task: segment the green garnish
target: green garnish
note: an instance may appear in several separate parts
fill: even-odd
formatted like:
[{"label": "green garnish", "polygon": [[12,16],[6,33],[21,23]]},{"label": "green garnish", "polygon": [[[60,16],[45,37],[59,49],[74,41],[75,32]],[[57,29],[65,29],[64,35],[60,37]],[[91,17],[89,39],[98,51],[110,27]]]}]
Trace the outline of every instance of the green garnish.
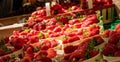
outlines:
[{"label": "green garnish", "polygon": [[11,58],[14,60],[18,59],[16,58],[18,57],[14,54],[11,54]]},{"label": "green garnish", "polygon": [[35,51],[37,52],[40,51],[40,47],[36,47]]},{"label": "green garnish", "polygon": [[39,38],[42,38],[43,36],[42,32],[41,34],[40,32],[38,35]]}]

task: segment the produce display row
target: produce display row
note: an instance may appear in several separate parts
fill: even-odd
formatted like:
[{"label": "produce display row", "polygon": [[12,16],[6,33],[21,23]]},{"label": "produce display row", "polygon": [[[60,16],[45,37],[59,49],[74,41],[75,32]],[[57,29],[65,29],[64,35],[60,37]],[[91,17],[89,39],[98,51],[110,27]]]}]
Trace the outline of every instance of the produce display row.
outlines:
[{"label": "produce display row", "polygon": [[[46,12],[45,9],[42,9],[38,11],[33,12],[29,18],[26,22],[23,28],[25,28],[17,31],[14,31],[12,35],[7,37],[1,38],[0,43],[0,61],[3,62],[114,62],[118,61],[119,62],[120,56],[119,42],[120,40],[120,24],[117,25],[115,30],[106,30],[104,31],[103,25],[103,21],[102,21],[100,16],[93,10],[80,10],[79,8],[74,10],[68,11],[64,10],[66,11],[64,13],[62,6],[56,3],[55,4],[53,7],[53,12],[51,10],[51,12],[53,16],[46,16]],[[58,10],[57,14],[54,10]]]}]

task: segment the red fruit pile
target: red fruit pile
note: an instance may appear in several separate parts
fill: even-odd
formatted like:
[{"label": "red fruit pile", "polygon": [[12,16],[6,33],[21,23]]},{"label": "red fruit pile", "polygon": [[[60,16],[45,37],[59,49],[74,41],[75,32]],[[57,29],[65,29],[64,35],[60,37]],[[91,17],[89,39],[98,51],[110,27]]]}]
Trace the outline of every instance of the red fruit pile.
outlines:
[{"label": "red fruit pile", "polygon": [[118,56],[116,57],[120,56],[120,36],[119,31],[120,25],[119,23],[116,27],[115,31],[112,31],[108,30],[103,33],[107,34],[108,38],[108,42],[105,46],[103,50],[103,54],[106,56],[114,56],[114,57]]}]

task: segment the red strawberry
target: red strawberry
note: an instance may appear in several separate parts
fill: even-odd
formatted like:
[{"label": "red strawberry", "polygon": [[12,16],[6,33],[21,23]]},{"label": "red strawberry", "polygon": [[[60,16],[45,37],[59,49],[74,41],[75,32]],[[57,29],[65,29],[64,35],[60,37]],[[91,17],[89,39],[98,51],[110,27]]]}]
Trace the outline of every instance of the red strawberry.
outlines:
[{"label": "red strawberry", "polygon": [[58,42],[56,40],[52,40],[51,43],[51,47],[53,47],[57,46]]},{"label": "red strawberry", "polygon": [[71,53],[77,49],[77,46],[73,46],[71,45],[64,48],[65,55],[66,54]]},{"label": "red strawberry", "polygon": [[118,45],[117,46],[117,47],[120,52],[120,44]]},{"label": "red strawberry", "polygon": [[49,30],[52,30],[57,26],[53,25],[49,25],[51,26],[47,26],[48,31]]},{"label": "red strawberry", "polygon": [[23,62],[30,62],[28,58],[24,58],[20,61]]},{"label": "red strawberry", "polygon": [[114,43],[115,44],[119,41],[119,37],[117,36],[119,36],[115,31],[111,31],[109,35],[109,39],[108,42],[110,43]]},{"label": "red strawberry", "polygon": [[39,52],[35,53],[34,58],[36,60],[40,60],[42,58],[46,57],[48,54],[46,50],[40,50]]},{"label": "red strawberry", "polygon": [[68,40],[68,42],[72,42],[76,41],[80,39],[79,36],[72,36],[74,37],[70,37]]},{"label": "red strawberry", "polygon": [[116,31],[120,29],[120,24],[116,25],[115,31],[116,29]]},{"label": "red strawberry", "polygon": [[72,10],[78,10],[80,8],[77,6],[72,6]]},{"label": "red strawberry", "polygon": [[25,52],[28,54],[33,54],[33,49],[30,47],[29,46]]},{"label": "red strawberry", "polygon": [[117,48],[114,44],[108,43],[104,46],[106,47],[103,49],[103,54],[106,56],[113,54],[114,54],[114,53],[117,49]]},{"label": "red strawberry", "polygon": [[10,56],[2,56],[0,59],[0,60],[4,62],[8,60],[10,60]]},{"label": "red strawberry", "polygon": [[120,24],[118,24],[115,29],[118,34],[120,34]]},{"label": "red strawberry", "polygon": [[88,45],[87,47],[88,43],[88,40],[84,40],[86,41],[82,41],[82,42],[74,52],[73,51],[69,59],[78,58],[83,58],[87,49]]},{"label": "red strawberry", "polygon": [[81,31],[80,29],[79,31],[75,33],[78,35],[82,35],[83,33],[82,29]]},{"label": "red strawberry", "polygon": [[81,25],[81,23],[76,23],[75,26],[77,28],[81,28],[82,23]]},{"label": "red strawberry", "polygon": [[0,56],[5,54],[5,53],[1,48],[0,51]]},{"label": "red strawberry", "polygon": [[34,35],[29,37],[29,42],[27,42],[27,44],[36,43],[34,42],[39,42],[39,38],[38,35]]},{"label": "red strawberry", "polygon": [[60,20],[60,22],[64,23],[62,24],[67,24],[68,22],[67,18],[63,17],[61,17]]},{"label": "red strawberry", "polygon": [[45,40],[41,47],[41,50],[46,50],[50,48],[51,48],[51,42],[49,40]]},{"label": "red strawberry", "polygon": [[95,39],[96,39],[98,44],[105,42],[104,41],[100,36],[96,36]]},{"label": "red strawberry", "polygon": [[91,50],[90,53],[90,58],[91,58],[97,55],[99,52],[95,50]]},{"label": "red strawberry", "polygon": [[68,43],[68,41],[69,40],[65,39],[61,42],[64,44]]},{"label": "red strawberry", "polygon": [[77,35],[75,33],[71,32],[69,33],[66,34],[66,35],[71,37]]},{"label": "red strawberry", "polygon": [[57,54],[55,50],[51,48],[50,47],[47,51],[48,55],[46,56],[49,58],[54,58]]},{"label": "red strawberry", "polygon": [[60,33],[53,33],[48,36],[52,37],[56,37],[60,36]]},{"label": "red strawberry", "polygon": [[89,32],[89,36],[93,36],[94,35],[99,34],[100,27],[98,26],[92,26],[91,28],[90,26]]},{"label": "red strawberry", "polygon": [[34,62],[40,62],[38,61],[43,62],[52,62],[52,59],[51,59],[47,57],[43,57],[45,58],[41,58],[40,60]]},{"label": "red strawberry", "polygon": [[73,25],[80,22],[79,21],[78,19],[74,19],[72,20],[71,21],[70,19],[69,24]]},{"label": "red strawberry", "polygon": [[114,57],[120,57],[120,51],[117,51],[114,53]]},{"label": "red strawberry", "polygon": [[55,3],[53,7],[54,10],[60,10],[62,8],[61,5],[60,5],[56,3]]},{"label": "red strawberry", "polygon": [[61,28],[60,27],[56,27],[56,29],[55,27],[53,31],[56,32],[60,32],[61,30]]},{"label": "red strawberry", "polygon": [[108,37],[109,37],[110,30],[106,30],[103,32],[103,36]]}]

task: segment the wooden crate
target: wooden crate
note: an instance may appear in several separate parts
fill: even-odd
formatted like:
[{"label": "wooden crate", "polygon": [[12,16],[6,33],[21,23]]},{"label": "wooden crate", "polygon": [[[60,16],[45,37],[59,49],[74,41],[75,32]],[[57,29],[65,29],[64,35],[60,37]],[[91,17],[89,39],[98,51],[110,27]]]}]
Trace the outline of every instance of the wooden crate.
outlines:
[{"label": "wooden crate", "polygon": [[0,38],[7,36],[9,36],[13,34],[13,31],[17,30],[21,30],[23,26],[24,23],[20,23],[22,24],[16,24],[7,26],[1,27],[0,28]]},{"label": "wooden crate", "polygon": [[120,0],[113,0],[113,1],[115,5],[116,11],[117,9],[117,14],[120,20]]},{"label": "wooden crate", "polygon": [[31,15],[29,14],[24,14],[26,15],[15,16],[11,17],[3,18],[0,19],[0,23],[4,26],[11,25],[15,23],[17,23],[21,20],[25,18],[26,19]]}]

